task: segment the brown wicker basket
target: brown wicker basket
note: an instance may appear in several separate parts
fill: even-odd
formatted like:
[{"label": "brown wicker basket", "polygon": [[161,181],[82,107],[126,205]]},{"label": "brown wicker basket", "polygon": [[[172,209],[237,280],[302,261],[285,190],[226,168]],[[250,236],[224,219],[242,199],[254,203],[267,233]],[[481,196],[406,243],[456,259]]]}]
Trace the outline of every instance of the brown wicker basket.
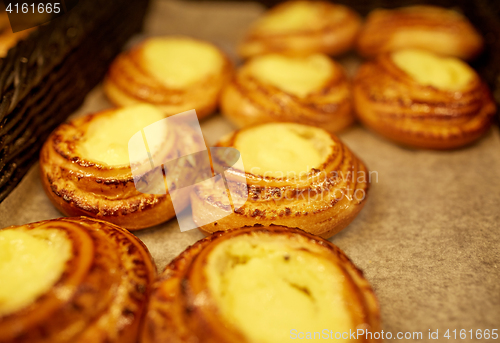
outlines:
[{"label": "brown wicker basket", "polygon": [[86,95],[103,77],[109,64],[132,34],[140,31],[149,0],[85,0],[78,3],[71,11],[38,28],[25,40],[18,43],[0,62],[0,202],[4,199],[19,182],[36,160],[39,149],[50,132],[82,103]]}]

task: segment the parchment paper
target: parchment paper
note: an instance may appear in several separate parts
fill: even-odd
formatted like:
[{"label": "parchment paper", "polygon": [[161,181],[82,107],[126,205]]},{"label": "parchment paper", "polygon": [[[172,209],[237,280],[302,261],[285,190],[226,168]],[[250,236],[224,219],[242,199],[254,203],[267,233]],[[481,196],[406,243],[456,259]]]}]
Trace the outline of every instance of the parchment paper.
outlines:
[{"label": "parchment paper", "polygon": [[[394,339],[397,332],[422,332],[423,341],[428,342],[429,331],[439,330],[439,342],[455,342],[452,332],[449,340],[443,337],[446,330],[467,330],[467,338],[459,342],[485,341],[470,338],[469,329],[500,329],[500,144],[498,128],[494,128],[484,139],[466,148],[448,152],[439,152],[405,149],[388,142],[358,125],[339,136],[379,176],[373,179],[366,207],[350,226],[331,239],[362,269],[374,288],[380,302],[384,330],[392,333]],[[181,34],[212,41],[236,59],[234,47],[246,28],[263,10],[259,5],[251,3],[224,3],[155,1],[148,14],[145,35]],[[62,216],[44,195],[39,178],[38,165],[35,165],[17,188],[0,206],[0,227],[19,225]],[[174,257],[204,235],[197,231],[179,232],[178,222],[174,219],[162,225],[136,234],[149,248],[160,271]],[[233,129],[229,123],[218,114],[202,122],[202,128],[210,145],[214,144],[220,137]],[[84,104],[74,116],[110,107],[99,86],[89,94]],[[351,72],[357,63],[348,55],[341,60]],[[131,45],[145,36],[132,38]]]}]

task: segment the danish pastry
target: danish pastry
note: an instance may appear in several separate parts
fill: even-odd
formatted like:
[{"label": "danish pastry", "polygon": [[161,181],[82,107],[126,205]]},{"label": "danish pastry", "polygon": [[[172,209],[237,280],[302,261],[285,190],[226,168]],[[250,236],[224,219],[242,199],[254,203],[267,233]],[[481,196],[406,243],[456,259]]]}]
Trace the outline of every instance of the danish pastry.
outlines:
[{"label": "danish pastry", "polygon": [[378,302],[369,284],[362,274],[341,250],[327,241],[299,230],[275,226],[270,227],[246,228],[223,233],[218,232],[198,242],[186,250],[170,264],[154,287],[147,314],[142,335],[142,343],[170,342],[267,343],[289,342],[293,338],[306,338],[307,333],[325,338],[334,339],[336,334],[359,330],[364,330],[356,342],[379,342],[380,318]]},{"label": "danish pastry", "polygon": [[[109,110],[79,118],[58,127],[50,136],[42,148],[40,155],[40,173],[45,192],[56,207],[64,214],[70,216],[86,215],[111,222],[131,230],[154,226],[174,217],[175,213],[170,194],[166,190],[171,188],[164,179],[161,163],[149,169],[150,161],[138,161],[132,166],[129,156],[129,140],[138,132],[144,133],[144,128],[163,119],[165,114],[151,105],[138,105],[129,107]],[[191,134],[188,127],[173,129],[167,127],[156,132],[157,140],[156,144],[162,147],[160,152],[171,160],[187,154],[182,150],[197,146],[205,147],[201,138]],[[188,164],[179,169],[178,179],[182,179],[187,182],[195,167],[195,163],[192,165]],[[188,204],[190,198],[186,195],[185,200],[177,199],[177,204]],[[171,171],[171,181],[175,183],[175,171]],[[150,185],[151,189],[142,188],[137,185]],[[133,176],[132,167],[136,170]],[[153,152],[153,146],[148,147]],[[160,180],[155,179],[160,175]]]},{"label": "danish pastry", "polygon": [[109,99],[116,105],[124,106],[142,103],[148,103],[158,106],[167,116],[190,110],[195,109],[200,119],[210,114],[216,109],[222,88],[230,78],[232,67],[226,55],[212,44],[194,39],[182,37],[159,37],[148,39],[138,46],[118,56],[112,64],[104,81],[104,90]]},{"label": "danish pastry", "polygon": [[255,57],[240,69],[230,84],[224,89],[221,99],[221,111],[232,122],[239,127],[243,127],[270,122],[293,122],[320,127],[330,132],[338,132],[352,124],[354,120],[351,103],[350,85],[342,67],[325,55],[317,54],[304,57],[292,57],[283,55],[272,54]]},{"label": "danish pastry", "polygon": [[466,17],[456,11],[434,6],[413,6],[390,10],[382,9],[375,10],[369,14],[357,40],[357,49],[360,54],[366,57],[375,56],[379,54],[402,49],[414,48],[426,50],[443,55],[456,57],[464,59],[472,59],[480,53],[483,47],[483,39]]},{"label": "danish pastry", "polygon": [[345,6],[324,1],[288,1],[277,6],[269,11],[251,27],[239,48],[239,53],[243,58],[247,58],[268,53],[281,53],[305,55],[315,53],[323,53],[331,55],[338,55],[351,49],[354,45],[356,36],[361,26],[361,19],[357,13]]},{"label": "danish pastry", "polygon": [[137,338],[156,270],[146,247],[134,236],[125,230],[107,222],[82,217],[78,218],[64,218],[11,227],[0,230],[0,271],[2,278],[0,285],[0,341],[4,343],[18,343],[59,342],[63,343],[104,342],[136,343]]},{"label": "danish pastry", "polygon": [[[194,221],[203,233],[208,233],[246,226],[261,225],[268,226],[272,224],[299,228],[311,233],[327,238],[342,230],[350,223],[364,206],[369,186],[369,175],[365,166],[338,138],[319,128],[291,123],[270,123],[240,130],[218,143],[218,147],[231,147],[237,149],[241,155],[244,171],[237,168],[229,170],[226,179],[232,197],[248,199],[240,206],[223,201],[217,191],[218,187],[201,184],[197,185],[191,195],[191,203]],[[209,217],[226,211],[225,216],[218,216],[216,220],[210,222]]]},{"label": "danish pastry", "polygon": [[473,69],[459,59],[440,56],[420,50],[403,50],[382,55],[374,61],[361,66],[355,79],[353,92],[356,113],[361,121],[368,127],[388,138],[401,144],[419,148],[444,149],[456,148],[475,141],[489,129],[496,107],[488,88]]}]

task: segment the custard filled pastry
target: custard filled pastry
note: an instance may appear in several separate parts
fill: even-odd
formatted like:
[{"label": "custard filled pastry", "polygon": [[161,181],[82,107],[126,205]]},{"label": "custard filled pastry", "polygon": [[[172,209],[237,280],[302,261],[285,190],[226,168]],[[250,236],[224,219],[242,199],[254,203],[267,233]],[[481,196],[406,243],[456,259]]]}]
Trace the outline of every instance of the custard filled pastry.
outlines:
[{"label": "custard filled pastry", "polygon": [[473,69],[459,59],[440,56],[420,50],[402,50],[393,53],[381,55],[374,61],[361,66],[354,81],[354,102],[357,115],[366,126],[386,137],[401,144],[420,148],[443,149],[456,148],[475,141],[489,129],[496,107],[487,86]]},{"label": "custard filled pastry", "polygon": [[[194,221],[203,233],[209,233],[247,226],[261,225],[268,226],[272,224],[299,228],[311,233],[327,238],[339,232],[349,224],[364,206],[369,186],[369,175],[365,166],[338,138],[319,128],[304,125],[288,123],[270,123],[240,130],[218,143],[218,147],[231,147],[237,149],[241,155],[244,170],[232,169],[227,172],[226,180],[233,203],[224,200],[215,187],[203,184],[197,185],[191,195],[191,203]],[[235,198],[248,198],[241,206],[234,206]],[[211,222],[209,218],[217,214],[217,219]]]},{"label": "custard filled pastry", "polygon": [[361,26],[361,19],[357,13],[345,6],[324,1],[288,1],[277,6],[270,10],[252,26],[239,47],[239,53],[243,58],[247,58],[263,54],[276,52],[281,53],[305,55],[315,53],[323,53],[331,55],[338,55],[351,49],[354,45],[356,36]]},{"label": "custard filled pastry", "polygon": [[210,114],[216,109],[222,88],[230,78],[232,67],[226,55],[212,44],[194,39],[182,37],[160,37],[148,39],[138,46],[118,56],[111,66],[104,82],[104,90],[109,99],[117,106],[124,106],[142,103],[148,103],[158,106],[167,116],[190,110],[195,109],[200,119]]},{"label": "custard filled pastry", "polygon": [[330,132],[338,132],[352,124],[354,120],[351,105],[350,85],[342,67],[325,55],[317,54],[304,57],[292,57],[283,55],[271,54],[256,57],[244,65],[238,72],[230,84],[224,89],[221,100],[221,109],[224,115],[239,128],[269,122],[293,122],[320,127]]},{"label": "custard filled pastry", "polygon": [[275,226],[270,227],[248,228],[216,233],[196,243],[171,262],[155,285],[150,301],[142,333],[142,343],[176,342],[181,343],[195,342],[240,343],[276,343],[287,342],[306,333],[321,332],[323,338],[334,339],[335,334],[363,329],[363,335],[355,342],[378,342],[382,340],[372,338],[380,329],[380,314],[377,300],[371,287],[362,274],[341,250],[326,240],[299,230]]},{"label": "custard filled pastry", "polygon": [[366,57],[375,56],[379,54],[402,49],[414,48],[427,50],[438,54],[466,59],[472,59],[480,53],[483,47],[483,39],[466,17],[456,11],[434,6],[411,6],[392,10],[380,9],[375,10],[369,14],[366,22],[359,35],[357,42],[357,49],[360,54]]},{"label": "custard filled pastry", "polygon": [[78,218],[64,218],[11,227],[0,230],[0,274],[2,278],[0,285],[0,343],[30,343],[53,342],[68,343],[101,342],[132,343],[136,342],[152,284],[156,273],[156,269],[146,248],[135,236],[123,229],[107,222],[82,217]]},{"label": "custard filled pastry", "polygon": [[[189,153],[189,149],[202,150],[205,146],[201,136],[192,135],[189,127],[158,127],[165,116],[161,111],[150,105],[138,105],[129,107],[113,109],[82,117],[61,125],[52,133],[42,148],[40,155],[40,173],[45,192],[56,207],[64,214],[70,216],[86,215],[111,222],[131,230],[145,228],[159,224],[176,216],[168,189],[172,189],[172,184],[168,184],[164,177],[161,163],[155,163],[151,166],[152,161],[176,159]],[[196,163],[179,166],[177,179],[188,183]],[[131,153],[136,150],[145,154],[145,160],[135,159],[130,161]],[[178,211],[190,201],[187,194],[184,201],[177,199]],[[175,169],[170,174],[171,183],[176,183]],[[149,152],[158,151],[148,161],[147,148]],[[161,151],[154,148],[160,145]]]}]

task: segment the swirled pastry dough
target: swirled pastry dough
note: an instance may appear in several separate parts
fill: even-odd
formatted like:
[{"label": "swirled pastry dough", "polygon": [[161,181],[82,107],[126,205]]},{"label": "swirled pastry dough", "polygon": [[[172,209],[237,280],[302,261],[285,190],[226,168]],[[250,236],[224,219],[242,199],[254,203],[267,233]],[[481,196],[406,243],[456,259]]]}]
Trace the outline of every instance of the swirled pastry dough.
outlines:
[{"label": "swirled pastry dough", "polygon": [[304,55],[315,53],[323,53],[331,55],[338,55],[349,50],[354,45],[355,39],[361,25],[361,20],[357,13],[345,6],[324,1],[289,1],[279,5],[265,13],[250,29],[239,48],[240,55],[245,58],[268,53],[280,53]]},{"label": "swirled pastry dough", "polygon": [[458,59],[442,57],[419,50],[402,50],[389,54],[382,55],[374,61],[362,65],[354,81],[354,101],[357,115],[365,125],[384,136],[401,144],[422,148],[447,149],[459,147],[475,141],[489,129],[496,107],[487,86],[472,68]]},{"label": "swirled pastry dough", "polygon": [[483,47],[483,39],[466,17],[456,11],[434,6],[411,6],[392,10],[380,9],[375,10],[370,13],[359,35],[357,43],[357,49],[360,54],[367,57],[402,49],[414,48],[421,49],[444,55],[458,57],[464,59],[472,59],[480,53]]},{"label": "swirled pastry dough", "polygon": [[[172,184],[163,183],[160,179],[160,187],[144,193],[136,188],[137,184],[146,184],[155,185],[156,170],[161,173],[161,165],[149,168],[150,162],[144,161],[137,173],[133,176],[129,156],[129,141],[133,135],[142,130],[147,126],[161,120],[165,117],[163,113],[151,105],[138,105],[129,107],[109,110],[79,118],[58,127],[51,135],[43,146],[40,156],[41,177],[45,192],[56,207],[63,213],[70,216],[85,215],[109,221],[131,230],[154,226],[174,217],[175,213],[170,195],[166,189],[172,189]],[[166,129],[158,134],[164,160],[175,159],[184,155],[184,149],[198,145],[204,147],[204,143],[191,134],[188,127],[173,129]],[[170,176],[175,184],[175,178],[189,181],[190,172],[196,169],[195,164],[187,164],[179,170],[179,176],[174,173]],[[180,199],[178,204],[189,202],[186,195],[184,202]]]},{"label": "swirled pastry dough", "polygon": [[243,127],[270,122],[293,122],[320,127],[331,132],[338,132],[352,124],[355,116],[352,112],[350,86],[342,67],[325,55],[316,54],[305,57],[292,57],[284,55],[271,54],[257,57],[251,60],[240,69],[230,84],[224,89],[221,100],[221,108],[224,115],[231,121],[239,127]]},{"label": "swirled pastry dough", "polygon": [[[218,146],[235,148],[240,152],[245,171],[234,169],[230,172],[242,177],[227,178],[233,197],[248,199],[241,207],[233,208],[218,195],[215,187],[199,185],[191,195],[194,222],[200,224],[200,230],[207,233],[246,226],[261,225],[267,226],[273,224],[300,228],[308,232],[324,237],[330,237],[345,228],[355,217],[364,206],[369,186],[369,175],[365,166],[338,138],[321,129],[309,126],[287,123],[271,123],[240,130],[218,143]],[[210,215],[223,211],[229,211],[228,215],[210,223]]]},{"label": "swirled pastry dough", "polygon": [[148,39],[134,48],[119,55],[112,64],[104,82],[104,90],[110,100],[118,106],[124,106],[142,103],[154,104],[166,114],[171,115],[195,109],[200,119],[210,114],[216,109],[222,88],[230,78],[232,67],[227,57],[216,47],[209,43],[185,37],[158,37]]},{"label": "swirled pastry dough", "polygon": [[[267,343],[289,342],[295,332],[322,332],[326,328],[334,333],[354,331],[359,327],[373,332],[380,330],[380,316],[376,298],[370,286],[361,273],[339,248],[327,241],[299,230],[275,226],[234,230],[224,233],[218,232],[198,242],[186,250],[169,265],[154,288],[142,336],[142,343],[170,342]],[[368,338],[362,342],[376,342],[380,340]]]},{"label": "swirled pastry dough", "polygon": [[4,343],[38,343],[47,342],[78,343],[89,342],[102,343],[106,342],[135,343],[156,271],[150,255],[145,246],[134,236],[125,230],[107,222],[82,217],[78,218],[63,218],[7,228],[0,230],[0,268],[2,279],[0,286],[0,341]]}]

